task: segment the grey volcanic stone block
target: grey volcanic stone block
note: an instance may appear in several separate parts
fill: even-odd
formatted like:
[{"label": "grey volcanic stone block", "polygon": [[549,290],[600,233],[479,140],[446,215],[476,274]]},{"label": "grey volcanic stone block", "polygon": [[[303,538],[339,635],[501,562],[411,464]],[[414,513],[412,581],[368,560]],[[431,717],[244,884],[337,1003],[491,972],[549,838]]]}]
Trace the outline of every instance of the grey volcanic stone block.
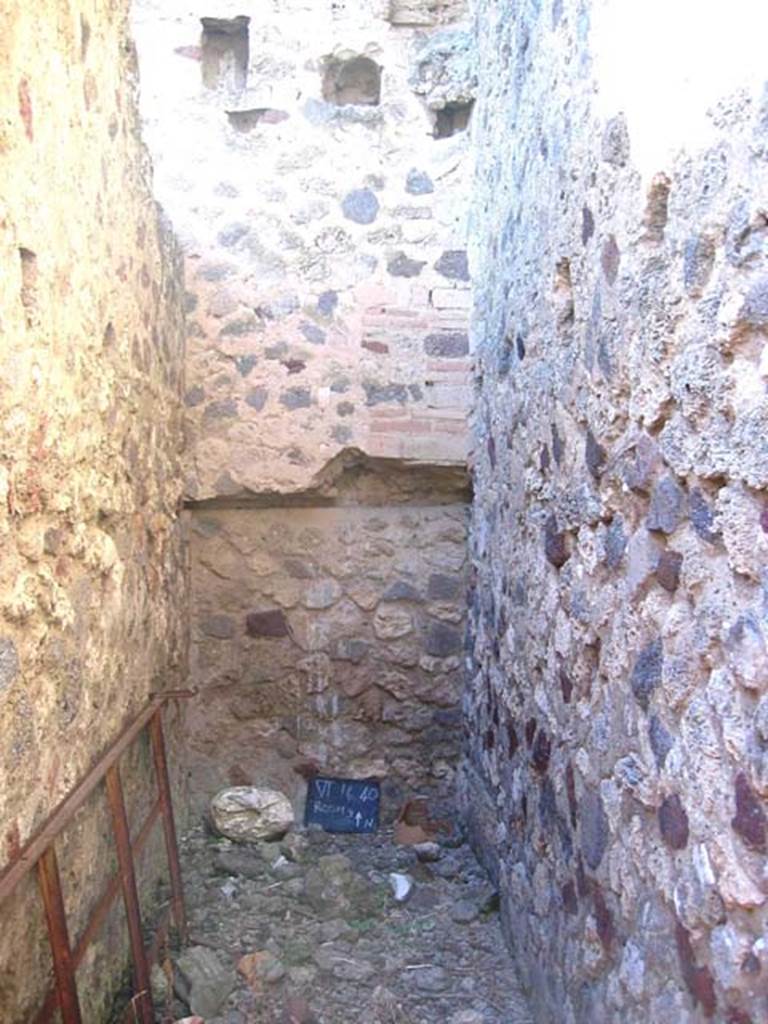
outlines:
[{"label": "grey volcanic stone block", "polygon": [[415,277],[420,275],[426,262],[409,258],[405,253],[400,252],[388,262],[387,267],[388,273],[393,276],[410,278]]},{"label": "grey volcanic stone block", "polygon": [[19,672],[19,661],[16,647],[14,642],[9,638],[3,636],[0,640],[0,691],[7,689],[15,680]]},{"label": "grey volcanic stone block", "polygon": [[268,390],[263,387],[255,387],[247,392],[245,399],[247,405],[256,411],[261,411],[265,406],[268,396]]},{"label": "grey volcanic stone block", "polygon": [[280,402],[286,409],[293,410],[310,407],[311,403],[311,391],[307,388],[297,387],[285,390],[280,396]]},{"label": "grey volcanic stone block", "polygon": [[434,185],[428,173],[414,168],[408,174],[406,180],[406,191],[411,194],[416,195],[428,194],[434,192]]},{"label": "grey volcanic stone block", "polygon": [[426,336],[424,343],[424,349],[428,356],[447,358],[461,358],[469,353],[469,341],[467,332],[455,331],[453,332],[436,333]]},{"label": "grey volcanic stone block", "polygon": [[405,404],[408,398],[408,391],[405,385],[396,383],[365,383],[364,388],[366,395],[366,404],[369,406],[390,402],[395,402],[399,404]]},{"label": "grey volcanic stone block", "polygon": [[174,987],[177,993],[189,1007],[192,1013],[207,1018],[214,1017],[220,1010],[235,986],[236,978],[233,970],[223,964],[216,953],[208,947],[192,946],[181,952],[176,962],[176,971],[174,975]]},{"label": "grey volcanic stone block", "polygon": [[236,629],[236,625],[234,620],[229,616],[221,614],[214,614],[205,617],[201,620],[200,627],[202,632],[208,636],[217,639],[229,639],[235,636]]},{"label": "grey volcanic stone block", "polygon": [[459,631],[443,623],[434,623],[428,633],[426,647],[427,653],[436,657],[448,657],[459,652],[462,645],[462,637]]},{"label": "grey volcanic stone block", "polygon": [[379,200],[371,189],[360,189],[349,192],[342,202],[342,212],[346,218],[356,223],[364,225],[371,224],[376,220],[379,210]]},{"label": "grey volcanic stone block", "polygon": [[673,533],[677,527],[683,514],[685,501],[685,495],[683,491],[672,477],[665,477],[655,486],[651,499],[650,508],[646,523],[648,529],[669,534]]},{"label": "grey volcanic stone block", "polygon": [[630,682],[632,691],[637,701],[643,709],[647,709],[651,696],[662,680],[663,660],[663,647],[661,638],[657,638],[643,647],[635,663]]},{"label": "grey volcanic stone block", "polygon": [[460,281],[469,281],[469,271],[467,258],[467,254],[465,250],[450,250],[442,253],[434,267],[437,272],[448,279]]},{"label": "grey volcanic stone block", "polygon": [[610,833],[608,819],[600,795],[591,791],[587,791],[582,798],[579,807],[579,811],[581,835],[581,847],[585,862],[592,870],[596,870],[600,864],[607,847]]}]

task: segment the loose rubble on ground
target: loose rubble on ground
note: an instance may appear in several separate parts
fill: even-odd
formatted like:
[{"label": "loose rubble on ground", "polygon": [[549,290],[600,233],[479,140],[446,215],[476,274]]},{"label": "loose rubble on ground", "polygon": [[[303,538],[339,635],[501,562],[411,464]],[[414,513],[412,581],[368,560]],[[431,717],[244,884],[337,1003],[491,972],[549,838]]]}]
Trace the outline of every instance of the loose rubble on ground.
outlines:
[{"label": "loose rubble on ground", "polygon": [[[207,824],[192,830],[180,840],[191,943],[153,970],[153,991],[159,1022],[184,1021],[188,1024],[424,1024],[528,1024],[530,1018],[501,935],[497,895],[469,848],[450,807],[429,807],[441,824],[430,831],[431,825],[422,815],[422,828],[403,819],[367,835],[330,834],[314,827],[285,829],[284,817],[270,800],[251,800],[253,808],[267,808],[268,827],[255,826],[250,835],[242,813],[250,797],[231,793],[213,805],[211,816],[224,831],[228,826],[222,806],[232,811],[234,842]],[[282,830],[281,838],[260,838],[274,828]]]}]

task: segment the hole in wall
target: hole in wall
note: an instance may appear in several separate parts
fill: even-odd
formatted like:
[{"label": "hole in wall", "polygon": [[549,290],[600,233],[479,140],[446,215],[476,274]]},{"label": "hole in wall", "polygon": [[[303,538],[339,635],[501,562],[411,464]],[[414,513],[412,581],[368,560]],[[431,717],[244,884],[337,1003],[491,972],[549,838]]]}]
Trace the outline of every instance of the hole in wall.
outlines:
[{"label": "hole in wall", "polygon": [[80,20],[81,54],[81,60],[84,61],[86,60],[91,34],[90,24],[85,16],[81,13]]},{"label": "hole in wall", "polygon": [[661,403],[653,419],[646,422],[646,429],[651,436],[656,437],[660,435],[676,408],[676,404],[674,399],[668,398]]},{"label": "hole in wall", "polygon": [[34,325],[37,309],[37,280],[38,276],[37,257],[35,252],[20,246],[19,251],[21,270],[21,286],[20,297],[25,313],[26,324],[29,328]]},{"label": "hole in wall", "polygon": [[645,233],[645,240],[655,242],[662,242],[668,217],[668,205],[671,183],[667,175],[661,173],[654,176],[649,189],[644,219]]},{"label": "hole in wall", "polygon": [[574,299],[570,260],[565,257],[557,261],[555,269],[553,302],[558,328],[562,330],[571,325],[574,319]]},{"label": "hole in wall", "polygon": [[433,134],[436,139],[447,138],[466,130],[469,125],[474,105],[474,100],[466,102],[447,103],[442,109],[436,111],[436,116]]},{"label": "hole in wall", "polygon": [[566,257],[557,260],[555,271],[555,290],[562,292],[572,292],[572,278],[570,260]]},{"label": "hole in wall", "polygon": [[269,108],[252,108],[243,110],[227,111],[227,117],[230,124],[237,132],[248,133],[260,124],[277,124],[288,119],[289,116],[287,112]]},{"label": "hole in wall", "polygon": [[201,60],[203,84],[207,89],[230,92],[240,92],[246,87],[249,57],[249,26],[250,18],[246,16],[238,16],[231,19],[208,17],[200,18],[203,30],[201,44],[202,56]]},{"label": "hole in wall", "polygon": [[340,106],[353,105],[366,105],[371,106],[380,104],[381,88],[381,68],[370,58],[360,56],[345,60],[332,59],[327,62],[323,76],[322,93],[324,101]]}]

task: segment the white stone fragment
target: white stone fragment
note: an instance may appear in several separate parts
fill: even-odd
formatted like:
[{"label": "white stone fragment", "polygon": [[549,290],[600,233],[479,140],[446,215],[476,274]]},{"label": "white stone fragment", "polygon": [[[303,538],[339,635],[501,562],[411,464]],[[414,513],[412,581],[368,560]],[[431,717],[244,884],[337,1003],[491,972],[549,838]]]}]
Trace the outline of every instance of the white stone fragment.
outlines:
[{"label": "white stone fragment", "polygon": [[405,902],[410,895],[414,884],[413,880],[410,875],[392,872],[388,876],[395,900],[398,902]]},{"label": "white stone fragment", "polygon": [[217,831],[224,836],[239,842],[254,842],[278,838],[285,834],[294,823],[293,807],[287,797],[279,791],[264,787],[242,786],[222,790],[211,801],[210,810],[212,821]]}]

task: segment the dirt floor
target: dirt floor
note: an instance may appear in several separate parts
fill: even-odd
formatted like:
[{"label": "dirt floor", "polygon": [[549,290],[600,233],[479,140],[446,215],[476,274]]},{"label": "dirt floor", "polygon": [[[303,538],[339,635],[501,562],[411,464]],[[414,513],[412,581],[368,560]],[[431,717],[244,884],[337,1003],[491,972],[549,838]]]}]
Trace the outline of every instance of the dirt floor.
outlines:
[{"label": "dirt floor", "polygon": [[[173,996],[158,969],[154,976],[156,1006],[165,1005],[164,1022],[197,1013],[208,1024],[529,1024],[530,1017],[501,935],[495,892],[459,832],[423,847],[396,845],[391,826],[373,835],[333,835],[314,830],[291,833],[281,842],[244,845],[217,838],[201,827],[182,838],[181,846],[192,946],[175,958]],[[392,873],[410,876],[411,890],[400,903],[393,893]]]}]

